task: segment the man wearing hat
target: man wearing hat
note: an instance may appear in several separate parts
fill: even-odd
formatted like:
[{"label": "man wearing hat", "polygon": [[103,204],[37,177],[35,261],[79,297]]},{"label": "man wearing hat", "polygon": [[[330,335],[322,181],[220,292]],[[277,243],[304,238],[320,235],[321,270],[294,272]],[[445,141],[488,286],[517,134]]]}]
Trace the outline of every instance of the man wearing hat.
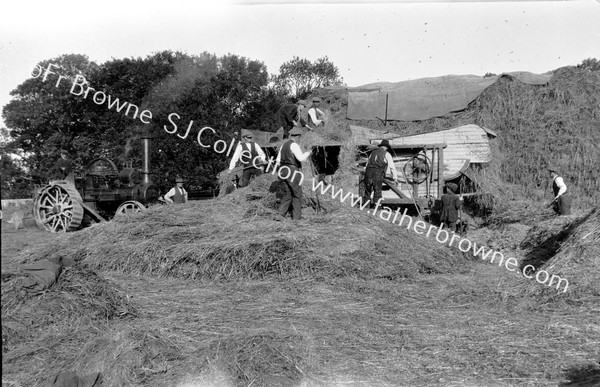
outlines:
[{"label": "man wearing hat", "polygon": [[554,199],[551,204],[555,212],[560,215],[571,215],[571,200],[570,196],[567,192],[567,188],[562,177],[559,176],[557,168],[553,166],[549,166],[548,170],[553,180],[552,190],[553,188]]},{"label": "man wearing hat", "polygon": [[176,179],[176,186],[174,187],[166,194],[164,196],[165,201],[171,204],[175,203],[176,204],[182,204],[188,202],[188,194],[183,186],[184,179],[178,176]]},{"label": "man wearing hat", "polygon": [[266,163],[266,157],[264,152],[259,145],[253,142],[253,136],[251,131],[244,129],[242,131],[242,142],[237,145],[229,166],[228,173],[230,173],[236,166],[238,162],[243,165],[243,172],[241,181],[239,187],[243,187],[248,185],[251,179],[262,174],[262,165]]},{"label": "man wearing hat", "polygon": [[324,116],[324,112],[319,109],[320,105],[321,99],[315,96],[312,101],[312,107],[308,110],[309,124],[312,126],[317,127],[320,125],[325,125]]},{"label": "man wearing hat", "polygon": [[453,232],[458,230],[456,226],[459,219],[459,214],[461,206],[461,202],[459,196],[455,194],[458,189],[457,185],[453,183],[447,183],[444,187],[444,192],[441,198],[441,203],[442,207],[440,219],[441,223],[445,224],[446,228]]},{"label": "man wearing hat", "polygon": [[291,138],[283,144],[276,158],[276,164],[279,168],[278,173],[280,178],[284,183],[284,192],[279,209],[280,216],[275,219],[280,220],[286,216],[291,207],[291,214],[292,220],[301,220],[302,190],[302,175],[301,171],[302,167],[301,162],[311,156],[312,151],[303,152],[297,142],[304,131],[299,127],[294,127],[289,133]]},{"label": "man wearing hat", "polygon": [[60,179],[65,180],[74,185],[73,162],[69,159],[67,150],[61,150],[60,152],[61,158],[57,162],[55,166],[58,171],[59,177]]},{"label": "man wearing hat", "polygon": [[279,130],[283,130],[283,139],[289,138],[289,131],[296,126],[307,127],[306,122],[301,118],[300,114],[305,108],[308,103],[304,100],[300,100],[295,104],[287,104],[283,106],[277,111],[276,116],[276,121],[279,126]]},{"label": "man wearing hat", "polygon": [[370,204],[370,208],[374,208],[375,204],[382,198],[382,186],[384,177],[388,172],[391,173],[393,180],[397,182],[397,173],[391,154],[387,151],[391,148],[388,140],[384,139],[380,143],[378,148],[371,152],[367,162],[364,178],[365,188],[363,199],[363,204],[370,200],[371,194],[373,192],[373,200]]}]

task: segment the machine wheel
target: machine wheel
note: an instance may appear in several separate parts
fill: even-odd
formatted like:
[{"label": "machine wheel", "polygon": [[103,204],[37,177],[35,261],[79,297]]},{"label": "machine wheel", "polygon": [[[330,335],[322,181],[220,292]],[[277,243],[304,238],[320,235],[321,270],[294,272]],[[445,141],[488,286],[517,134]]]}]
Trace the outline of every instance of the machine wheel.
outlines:
[{"label": "machine wheel", "polygon": [[117,208],[115,216],[116,215],[127,215],[141,212],[145,210],[145,206],[141,203],[137,201],[131,200],[132,201],[127,201],[123,203]]},{"label": "machine wheel", "polygon": [[414,185],[423,183],[430,175],[432,171],[431,165],[432,165],[431,161],[426,155],[422,154],[418,154],[411,157],[409,161],[404,165],[403,171],[405,179],[408,183]]},{"label": "machine wheel", "polygon": [[39,228],[52,232],[64,232],[76,230],[80,227],[84,214],[84,210],[80,203],[81,197],[75,188],[70,184],[52,184],[42,189],[34,201],[34,216]]}]

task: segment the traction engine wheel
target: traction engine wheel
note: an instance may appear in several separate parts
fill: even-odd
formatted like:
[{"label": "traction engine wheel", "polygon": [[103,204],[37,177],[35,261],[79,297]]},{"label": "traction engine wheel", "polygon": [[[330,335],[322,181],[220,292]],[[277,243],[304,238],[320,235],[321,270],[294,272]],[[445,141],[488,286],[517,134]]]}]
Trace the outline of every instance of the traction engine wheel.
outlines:
[{"label": "traction engine wheel", "polygon": [[55,183],[43,188],[34,201],[34,216],[38,227],[54,233],[72,231],[79,228],[83,219],[84,213],[84,208],[80,205],[81,197],[74,186],[65,182],[65,184]]},{"label": "traction engine wheel", "polygon": [[129,201],[127,201],[123,203],[118,207],[116,211],[116,215],[125,214],[127,215],[141,212],[145,210],[145,206],[141,203],[137,201],[133,200]]}]

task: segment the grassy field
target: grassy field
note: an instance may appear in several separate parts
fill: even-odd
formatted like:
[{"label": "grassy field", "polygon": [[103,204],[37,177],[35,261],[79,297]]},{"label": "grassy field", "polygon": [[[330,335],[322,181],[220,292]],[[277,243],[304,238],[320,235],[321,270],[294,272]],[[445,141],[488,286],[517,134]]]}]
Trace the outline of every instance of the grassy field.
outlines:
[{"label": "grassy field", "polygon": [[[514,289],[529,280],[491,264],[478,261],[403,230],[382,228],[384,244],[370,244],[378,235],[353,233],[359,221],[375,231],[377,224],[359,214],[308,214],[300,224],[276,224],[268,219],[268,212],[245,218],[242,237],[231,216],[218,216],[222,202],[205,201],[184,206],[160,208],[132,219],[98,225],[76,233],[56,236],[32,229],[16,230],[2,225],[2,286],[3,386],[46,385],[60,371],[72,371],[80,375],[101,371],[107,386],[582,386],[600,384],[600,302],[594,299],[580,305],[526,305]],[[190,265],[200,265],[200,258],[194,261],[184,252],[191,249],[207,263],[215,254],[202,240],[218,243],[216,235],[221,235],[222,247],[235,251],[235,238],[253,240],[251,252],[262,252],[268,236],[277,235],[289,252],[280,251],[281,261],[271,260],[270,265],[288,263],[287,270],[264,266],[243,267],[233,261],[225,268],[238,274],[216,276],[225,269],[211,264],[203,267],[204,273],[189,271]],[[78,259],[79,265],[65,269],[57,285],[37,300],[16,297],[14,273],[19,263],[29,263],[58,253]],[[62,313],[35,312],[59,299]],[[499,231],[479,230],[471,238],[488,238]],[[155,268],[139,262],[142,256],[155,257]],[[396,242],[386,243],[387,233],[396,232]],[[352,229],[336,222],[351,219]],[[394,263],[404,268],[393,270]]]}]

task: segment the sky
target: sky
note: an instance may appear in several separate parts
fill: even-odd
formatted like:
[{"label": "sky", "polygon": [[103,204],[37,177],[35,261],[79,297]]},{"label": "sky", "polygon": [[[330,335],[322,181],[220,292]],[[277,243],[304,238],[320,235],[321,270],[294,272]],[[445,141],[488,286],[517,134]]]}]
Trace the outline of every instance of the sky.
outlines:
[{"label": "sky", "polygon": [[326,55],[338,68],[345,84],[354,86],[383,81],[392,82],[453,74],[462,75],[525,71],[543,73],[565,66],[577,65],[587,58],[600,59],[600,0],[542,1],[391,1],[366,2],[352,1],[260,1],[256,0],[142,1],[106,0],[86,3],[72,0],[38,1],[3,2],[0,11],[0,108],[10,101],[10,91],[29,77],[31,68],[37,63],[64,54],[84,54],[99,64],[113,58],[142,57],[167,49],[196,54],[206,51],[220,56],[229,53],[264,62],[270,74],[277,74],[280,65],[296,56],[313,61]]}]

